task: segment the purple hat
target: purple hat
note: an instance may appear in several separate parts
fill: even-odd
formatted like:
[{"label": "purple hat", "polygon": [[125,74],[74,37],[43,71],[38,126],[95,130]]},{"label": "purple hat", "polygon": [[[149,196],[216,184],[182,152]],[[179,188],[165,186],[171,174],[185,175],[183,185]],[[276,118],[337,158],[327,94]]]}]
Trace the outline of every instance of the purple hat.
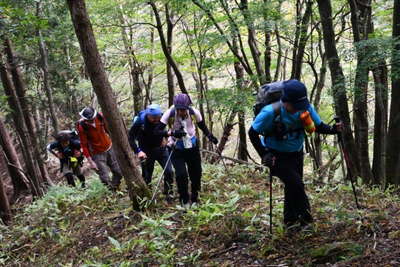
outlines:
[{"label": "purple hat", "polygon": [[299,111],[302,110],[307,110],[310,105],[309,101],[307,97],[307,90],[304,84],[295,79],[290,80],[286,81],[283,84],[284,88],[283,89],[283,95],[281,99],[282,102],[288,102],[292,104],[295,109]]},{"label": "purple hat", "polygon": [[189,95],[183,93],[176,95],[174,98],[173,103],[176,109],[189,109],[189,107],[192,103],[191,99],[190,99]]}]

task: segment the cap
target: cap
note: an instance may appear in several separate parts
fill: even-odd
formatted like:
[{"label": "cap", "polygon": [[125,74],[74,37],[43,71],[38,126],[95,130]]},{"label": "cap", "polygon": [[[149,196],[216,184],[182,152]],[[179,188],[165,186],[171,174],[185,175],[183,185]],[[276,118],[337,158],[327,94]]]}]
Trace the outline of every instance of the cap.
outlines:
[{"label": "cap", "polygon": [[289,80],[284,82],[283,95],[281,99],[282,102],[287,102],[291,103],[296,110],[307,110],[310,105],[309,101],[307,97],[307,90],[304,84],[295,79],[294,79]]}]

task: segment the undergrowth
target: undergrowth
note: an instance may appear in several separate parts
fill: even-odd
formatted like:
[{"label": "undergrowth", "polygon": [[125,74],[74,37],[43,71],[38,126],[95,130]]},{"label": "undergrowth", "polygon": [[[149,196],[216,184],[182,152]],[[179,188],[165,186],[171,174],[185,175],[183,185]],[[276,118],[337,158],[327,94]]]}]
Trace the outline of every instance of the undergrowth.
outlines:
[{"label": "undergrowth", "polygon": [[363,207],[359,211],[355,207],[351,188],[348,184],[313,185],[312,181],[305,181],[315,220],[313,227],[307,230],[288,231],[282,226],[283,190],[281,183],[275,179],[273,186],[273,235],[269,235],[269,199],[266,175],[252,168],[240,166],[229,166],[227,170],[220,166],[205,165],[202,186],[201,204],[185,210],[177,204],[167,205],[160,193],[153,207],[141,213],[132,210],[126,191],[114,193],[108,191],[95,176],[88,181],[88,189],[78,189],[62,186],[52,187],[44,197],[36,201],[14,217],[11,227],[0,226],[0,264],[10,266],[114,266],[159,265],[165,266],[192,265],[224,266],[239,265],[266,265],[270,264],[310,266],[319,264],[368,265],[380,264],[378,258],[385,258],[384,264],[395,264],[400,258],[400,225],[399,220],[400,210],[399,197],[394,187],[383,191],[377,188],[358,187],[358,194]]}]

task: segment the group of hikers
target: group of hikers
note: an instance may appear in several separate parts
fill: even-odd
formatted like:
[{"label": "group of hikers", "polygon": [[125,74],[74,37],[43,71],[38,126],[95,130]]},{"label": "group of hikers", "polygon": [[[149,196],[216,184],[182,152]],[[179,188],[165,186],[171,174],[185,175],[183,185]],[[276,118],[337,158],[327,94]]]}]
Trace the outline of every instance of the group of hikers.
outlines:
[{"label": "group of hikers", "polygon": [[[288,226],[296,224],[307,225],[313,221],[303,181],[303,145],[306,131],[327,134],[338,134],[341,129],[341,123],[330,126],[322,122],[318,114],[308,101],[306,85],[296,80],[288,80],[264,85],[260,88],[255,118],[248,132],[250,140],[261,159],[262,164],[270,168],[272,175],[279,177],[285,186],[284,223]],[[180,203],[185,209],[198,202],[201,188],[202,165],[199,144],[199,139],[196,135],[196,125],[211,142],[216,145],[219,141],[208,129],[199,110],[192,106],[192,102],[188,94],[179,94],[174,97],[172,106],[163,113],[158,104],[152,104],[135,116],[129,132],[129,143],[136,156],[140,159],[143,179],[151,187],[154,165],[156,160],[163,169],[164,188],[163,193],[168,204],[173,201],[173,165]],[[56,141],[48,145],[48,150],[60,159],[61,171],[70,186],[75,186],[74,175],[80,180],[81,186],[85,188],[85,178],[81,170],[83,158],[87,159],[89,166],[97,172],[101,181],[112,190],[117,190],[121,182],[122,175],[115,156],[104,117],[92,107],[85,107],[79,114],[80,118],[76,125],[77,136],[73,131],[62,131],[56,136]],[[113,175],[110,181],[109,169]]]}]

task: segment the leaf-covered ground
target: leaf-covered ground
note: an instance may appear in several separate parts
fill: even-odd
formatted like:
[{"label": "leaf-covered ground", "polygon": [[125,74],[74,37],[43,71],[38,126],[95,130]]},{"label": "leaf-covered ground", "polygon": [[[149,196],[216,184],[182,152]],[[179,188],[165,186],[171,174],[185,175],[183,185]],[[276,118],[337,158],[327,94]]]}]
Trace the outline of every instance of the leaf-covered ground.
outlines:
[{"label": "leaf-covered ground", "polygon": [[154,266],[198,265],[213,266],[377,266],[400,266],[400,209],[399,194],[393,189],[383,192],[378,189],[361,188],[359,194],[362,210],[356,210],[351,189],[348,185],[340,184],[318,186],[311,184],[311,179],[305,177],[315,219],[313,228],[296,231],[286,231],[282,224],[283,194],[282,185],[276,180],[273,185],[273,235],[269,235],[269,198],[265,175],[256,170],[241,166],[228,166],[227,170],[219,166],[206,165],[204,169],[202,203],[186,211],[175,204],[168,205],[160,195],[154,207],[142,213],[133,212],[126,192],[111,193],[94,177],[90,180],[88,189],[74,189],[63,186],[52,187],[44,198],[25,208],[15,217],[12,227],[0,226],[0,264],[11,266],[121,266],[143,265]]}]

